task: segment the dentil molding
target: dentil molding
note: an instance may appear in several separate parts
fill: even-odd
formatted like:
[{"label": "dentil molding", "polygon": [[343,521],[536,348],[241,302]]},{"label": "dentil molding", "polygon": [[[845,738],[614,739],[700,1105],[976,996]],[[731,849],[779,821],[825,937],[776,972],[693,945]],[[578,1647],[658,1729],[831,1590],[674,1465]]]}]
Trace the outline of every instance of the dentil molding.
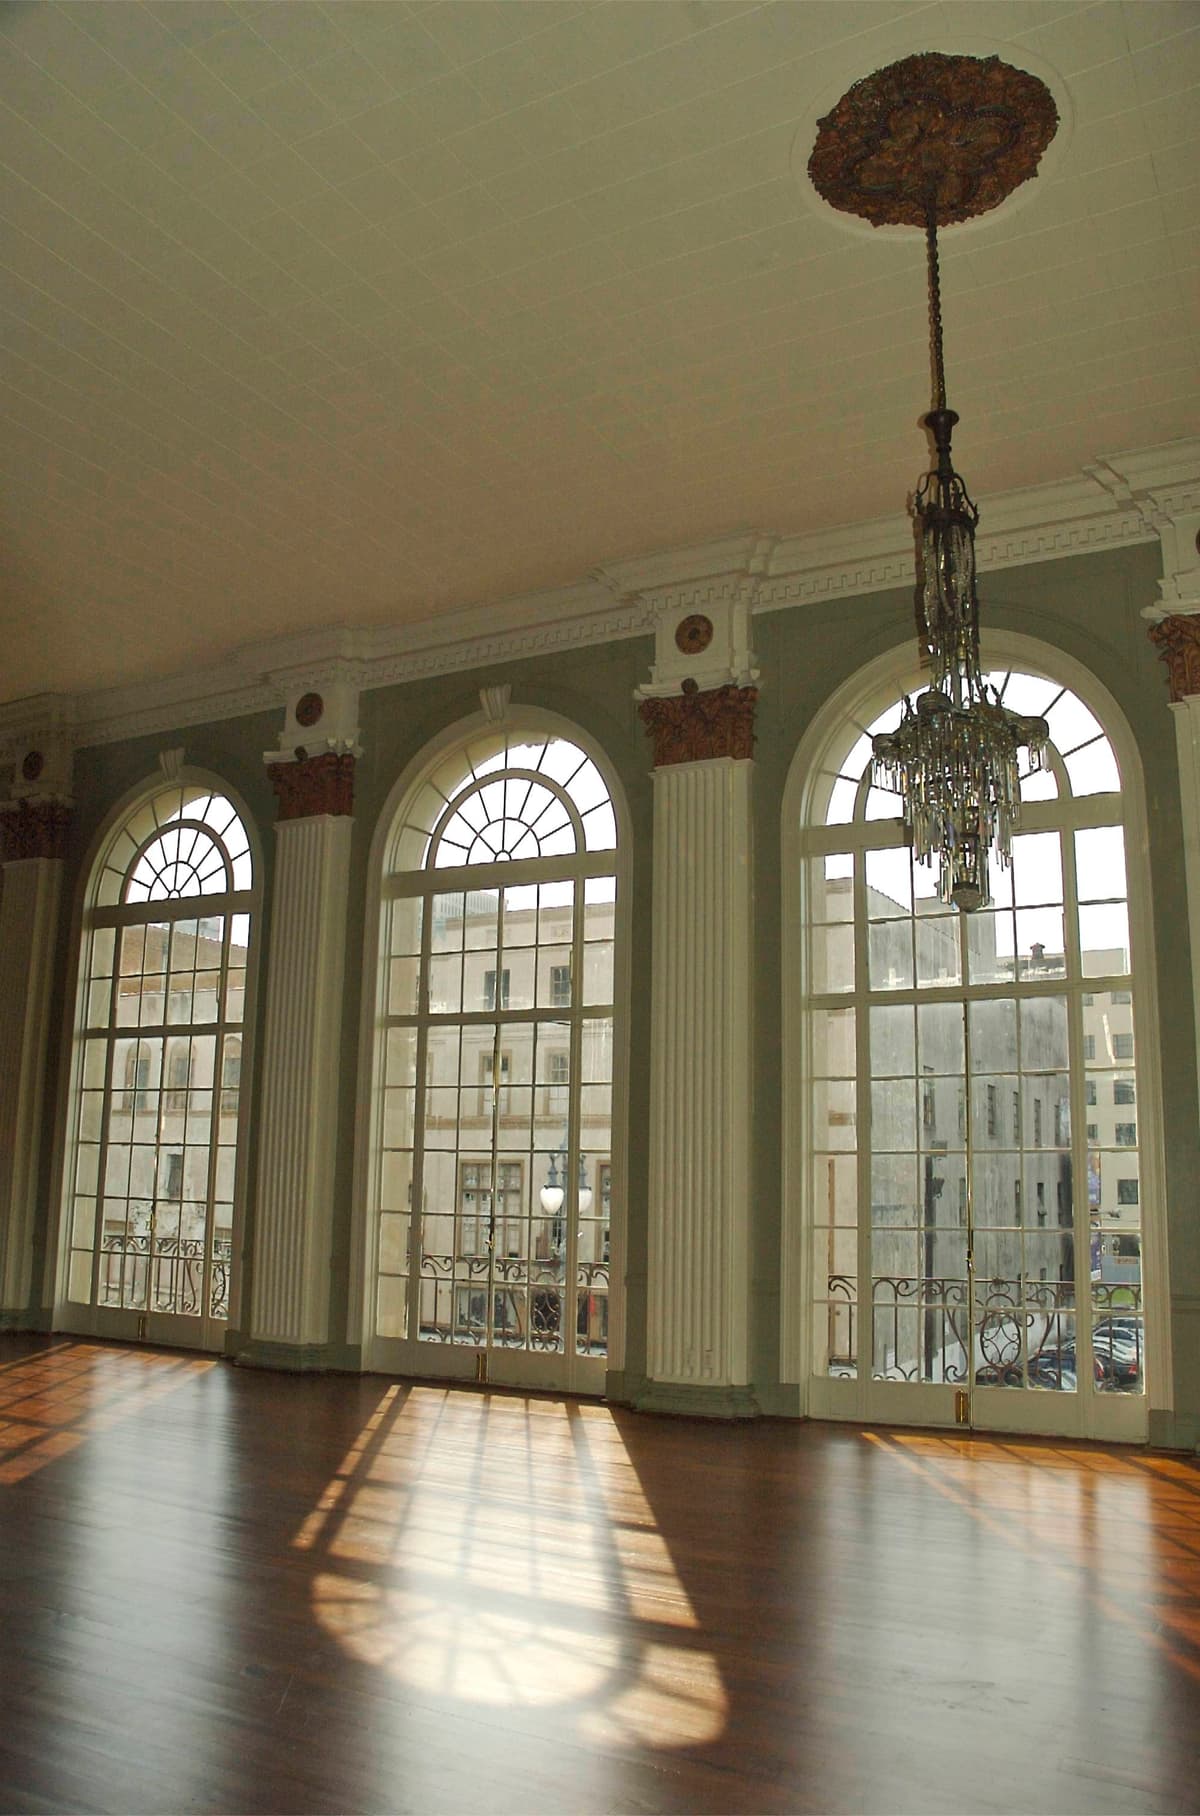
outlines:
[{"label": "dentil molding", "polygon": [[[752,532],[600,566],[580,583],[404,625],[327,628],[245,646],[211,668],[76,696],[42,695],[0,706],[0,765],[16,765],[47,726],[76,749],[267,711],[289,711],[298,689],[352,693],[657,632],[689,616],[755,614],[913,584],[912,522],[899,510],[886,518],[788,537]],[[976,551],[982,572],[1156,540],[1162,543],[1165,578],[1148,618],[1200,610],[1200,558],[1190,520],[1200,529],[1200,437],[1099,460],[1073,479],[984,498]],[[740,634],[726,660],[726,670],[753,661]]]}]

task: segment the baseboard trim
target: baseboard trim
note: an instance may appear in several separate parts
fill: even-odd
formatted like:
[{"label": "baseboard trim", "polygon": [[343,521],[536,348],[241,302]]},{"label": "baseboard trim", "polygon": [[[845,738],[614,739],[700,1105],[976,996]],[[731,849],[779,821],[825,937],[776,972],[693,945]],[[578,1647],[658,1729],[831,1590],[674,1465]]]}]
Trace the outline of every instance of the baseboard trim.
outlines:
[{"label": "baseboard trim", "polygon": [[727,1420],[752,1420],[761,1416],[761,1408],[752,1389],[747,1386],[724,1386],[712,1387],[689,1384],[645,1381],[631,1394],[629,1402],[636,1411],[672,1415]]}]

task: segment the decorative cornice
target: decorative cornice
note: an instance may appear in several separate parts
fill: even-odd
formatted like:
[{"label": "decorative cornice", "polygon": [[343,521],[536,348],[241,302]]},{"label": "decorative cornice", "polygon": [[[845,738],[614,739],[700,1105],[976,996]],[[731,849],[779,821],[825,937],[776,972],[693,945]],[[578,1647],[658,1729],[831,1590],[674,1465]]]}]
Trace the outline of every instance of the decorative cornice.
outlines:
[{"label": "decorative cornice", "polygon": [[[0,762],[19,763],[40,729],[52,723],[75,748],[153,735],[284,708],[292,688],[337,685],[371,689],[645,635],[685,615],[745,604],[754,614],[914,584],[912,525],[899,509],[883,519],[778,539],[748,531],[707,545],[605,565],[580,584],[410,624],[307,632],[246,647],[212,668],[78,696],[46,695],[0,705]],[[1200,489],[1200,439],[1113,457],[1074,479],[985,498],[976,554],[982,571],[1154,541],[1159,503],[1176,508]]]},{"label": "decorative cornice", "polygon": [[0,809],[0,862],[39,858],[58,859],[63,858],[73,810],[61,801],[24,799],[15,805]]},{"label": "decorative cornice", "polygon": [[1172,615],[1149,627],[1147,634],[1167,666],[1171,701],[1178,702],[1188,697],[1200,695],[1200,617]]},{"label": "decorative cornice", "polygon": [[681,695],[643,699],[637,710],[653,742],[655,767],[721,758],[748,759],[753,756],[755,711],[758,688],[729,685],[701,692],[694,682],[685,681]]},{"label": "decorative cornice", "polygon": [[355,758],[351,753],[327,752],[313,757],[268,762],[268,774],[279,804],[277,818],[280,822],[323,815],[344,816],[352,814]]}]

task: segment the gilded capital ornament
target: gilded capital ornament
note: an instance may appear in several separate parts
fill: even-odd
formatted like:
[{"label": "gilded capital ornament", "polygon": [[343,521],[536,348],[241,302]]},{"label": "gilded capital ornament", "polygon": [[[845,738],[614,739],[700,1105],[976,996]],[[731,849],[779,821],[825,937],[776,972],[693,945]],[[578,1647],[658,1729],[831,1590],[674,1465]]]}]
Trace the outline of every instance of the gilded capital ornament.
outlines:
[{"label": "gilded capital ornament", "polygon": [[755,711],[758,688],[729,685],[701,692],[694,681],[684,681],[681,696],[648,698],[639,705],[639,713],[654,744],[654,767],[725,757],[746,760],[753,756]]},{"label": "gilded capital ornament", "polygon": [[72,819],[72,809],[62,801],[26,799],[0,813],[0,862],[34,858],[60,859],[64,856],[67,837]]},{"label": "gilded capital ornament", "polygon": [[326,752],[314,757],[268,763],[268,773],[279,804],[277,821],[284,821],[321,815],[349,816],[353,811],[353,788],[355,757],[349,753]]},{"label": "gilded capital ornament", "polygon": [[1189,696],[1200,695],[1200,616],[1186,615],[1171,615],[1149,628],[1148,637],[1159,649],[1160,657],[1167,665],[1171,702],[1178,702]]}]

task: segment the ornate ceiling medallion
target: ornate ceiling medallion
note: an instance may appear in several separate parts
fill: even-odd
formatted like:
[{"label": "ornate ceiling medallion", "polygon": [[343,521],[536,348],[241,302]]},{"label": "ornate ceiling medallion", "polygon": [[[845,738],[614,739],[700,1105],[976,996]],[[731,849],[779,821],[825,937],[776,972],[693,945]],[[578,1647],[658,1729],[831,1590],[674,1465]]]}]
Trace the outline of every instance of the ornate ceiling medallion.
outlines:
[{"label": "ornate ceiling medallion", "polygon": [[939,226],[963,222],[994,209],[1035,172],[1058,127],[1059,115],[1049,90],[1040,78],[993,57],[981,58],[926,52],[890,64],[855,83],[821,122],[807,169],[815,189],[833,208],[860,216],[874,225],[926,226],[931,204]]}]

